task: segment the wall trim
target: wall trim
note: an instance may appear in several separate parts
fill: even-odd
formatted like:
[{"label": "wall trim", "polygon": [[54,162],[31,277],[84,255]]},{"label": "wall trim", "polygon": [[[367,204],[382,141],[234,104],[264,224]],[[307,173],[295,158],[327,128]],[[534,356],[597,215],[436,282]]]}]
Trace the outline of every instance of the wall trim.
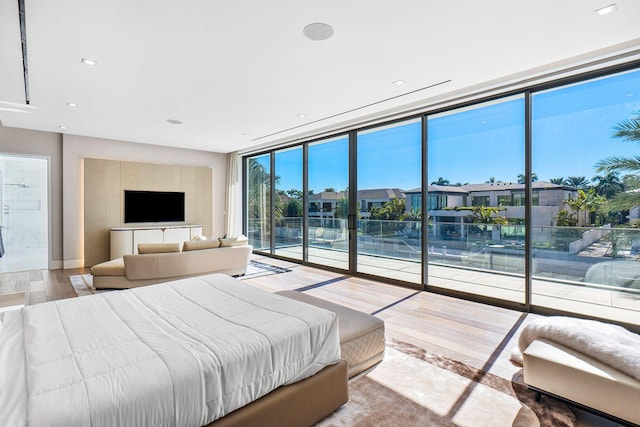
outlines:
[{"label": "wall trim", "polygon": [[[73,259],[71,260],[64,260],[63,263],[63,269],[82,268],[84,268],[84,259]],[[54,262],[58,262],[60,261],[56,261]]]},{"label": "wall trim", "polygon": [[63,269],[63,261],[61,260],[57,260],[53,261],[50,261],[49,264],[49,270],[56,270]]}]

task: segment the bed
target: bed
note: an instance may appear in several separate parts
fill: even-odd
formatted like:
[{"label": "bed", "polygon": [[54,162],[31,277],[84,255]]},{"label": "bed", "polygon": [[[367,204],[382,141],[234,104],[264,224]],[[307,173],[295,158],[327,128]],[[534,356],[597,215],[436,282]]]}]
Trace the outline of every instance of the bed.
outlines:
[{"label": "bed", "polygon": [[328,400],[310,417],[300,416],[298,423],[313,423],[346,402],[346,366],[341,362],[337,319],[334,313],[257,289],[224,275],[214,274],[145,287],[39,304],[2,314],[0,331],[0,417],[3,426],[87,426],[135,425],[165,426],[235,425],[246,425],[246,415],[265,421],[260,415],[275,412],[285,416],[279,409],[291,403],[301,387],[308,393],[319,387],[313,399]]}]

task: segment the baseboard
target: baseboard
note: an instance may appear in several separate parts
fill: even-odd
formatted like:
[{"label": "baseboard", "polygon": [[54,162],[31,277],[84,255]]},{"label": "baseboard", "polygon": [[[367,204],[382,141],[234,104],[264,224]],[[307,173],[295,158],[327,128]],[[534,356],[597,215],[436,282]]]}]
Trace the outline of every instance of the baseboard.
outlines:
[{"label": "baseboard", "polygon": [[66,269],[79,268],[83,268],[84,266],[84,259],[76,259],[74,260],[64,260],[63,263],[63,268]]},{"label": "baseboard", "polygon": [[63,267],[63,261],[61,260],[54,260],[56,261],[51,261],[49,264],[49,270],[55,270],[62,269]]}]

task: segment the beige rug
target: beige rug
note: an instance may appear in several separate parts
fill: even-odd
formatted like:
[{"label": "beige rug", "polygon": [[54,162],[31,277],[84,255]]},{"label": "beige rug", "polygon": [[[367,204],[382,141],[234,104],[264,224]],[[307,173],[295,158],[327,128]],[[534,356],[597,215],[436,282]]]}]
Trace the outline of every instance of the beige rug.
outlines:
[{"label": "beige rug", "polygon": [[69,277],[72,286],[74,290],[78,296],[90,295],[95,293],[104,292],[100,290],[96,290],[93,286],[92,275],[90,274],[85,274],[81,275],[73,275]]},{"label": "beige rug", "polygon": [[321,427],[340,426],[358,427],[401,426],[449,426],[474,427],[527,426],[570,427],[576,424],[575,414],[563,403],[544,396],[539,404],[534,401],[535,394],[522,385],[429,352],[403,342],[391,341],[387,347],[384,361],[370,373],[349,383],[350,401],[333,414],[316,425]]}]

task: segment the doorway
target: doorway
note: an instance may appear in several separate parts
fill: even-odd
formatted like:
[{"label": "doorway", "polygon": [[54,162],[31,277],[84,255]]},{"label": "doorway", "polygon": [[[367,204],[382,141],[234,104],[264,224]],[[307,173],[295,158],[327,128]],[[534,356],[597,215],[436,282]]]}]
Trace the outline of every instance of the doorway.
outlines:
[{"label": "doorway", "polygon": [[49,232],[48,227],[48,162],[47,158],[0,154],[0,207],[2,211],[0,215],[0,272],[10,272],[48,269]]}]

